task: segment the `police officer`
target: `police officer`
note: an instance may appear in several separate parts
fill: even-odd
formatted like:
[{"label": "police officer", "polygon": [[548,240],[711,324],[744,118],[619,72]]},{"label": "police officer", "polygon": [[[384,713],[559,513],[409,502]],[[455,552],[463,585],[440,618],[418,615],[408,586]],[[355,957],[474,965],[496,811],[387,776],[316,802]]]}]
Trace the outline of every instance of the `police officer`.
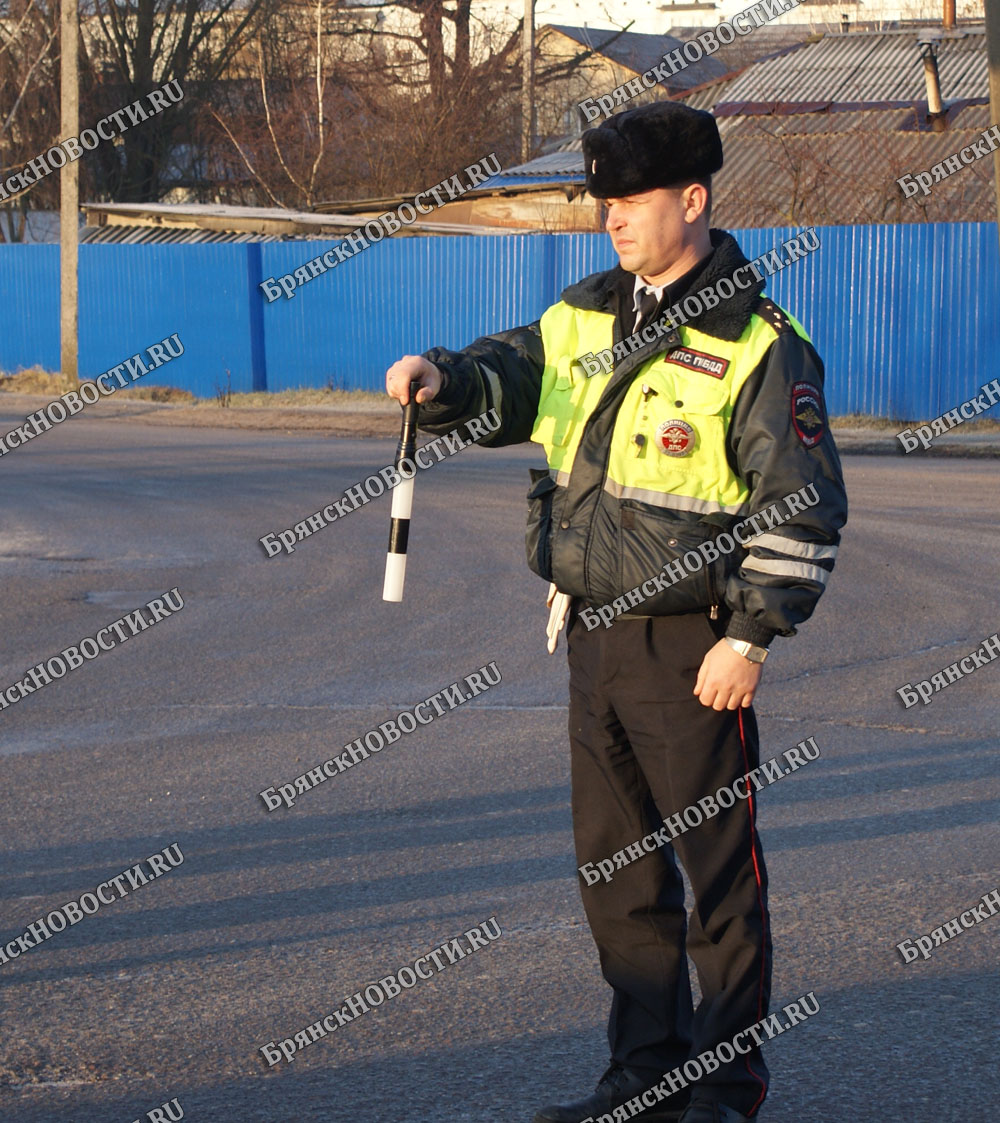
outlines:
[{"label": "police officer", "polygon": [[[721,139],[713,116],[674,102],[659,102],[615,115],[582,136],[587,191],[606,203],[606,224],[620,263],[570,286],[536,323],[477,340],[460,352],[438,348],[399,360],[387,372],[387,393],[406,404],[411,380],[419,381],[420,427],[435,434],[495,407],[503,423],[481,443],[495,447],[531,439],[544,446],[549,468],[532,472],[527,537],[528,565],[568,597],[572,811],[578,865],[591,869],[659,829],[663,844],[580,890],[612,998],[608,1029],[611,1062],[592,1095],[540,1109],[534,1123],[576,1123],[615,1110],[687,1060],[734,1038],[767,1015],[772,970],[766,872],[755,822],[754,787],[747,777],[760,761],[753,700],[772,638],[791,635],[811,614],[833,567],[847,507],[839,459],[826,423],[822,363],[801,324],[761,294],[765,283],[729,233],[710,228],[711,176],[723,165]],[[641,1120],[734,1123],[756,1116],[767,1092],[768,1072],[758,1044],[743,1036],[744,1051],[640,1115]],[[689,829],[678,816],[724,786],[748,795]],[[694,1010],[686,956],[697,969],[701,998]],[[688,919],[678,859],[690,878],[694,899]],[[612,626],[605,627],[593,609],[616,602]],[[731,530],[733,550],[712,549]]]}]

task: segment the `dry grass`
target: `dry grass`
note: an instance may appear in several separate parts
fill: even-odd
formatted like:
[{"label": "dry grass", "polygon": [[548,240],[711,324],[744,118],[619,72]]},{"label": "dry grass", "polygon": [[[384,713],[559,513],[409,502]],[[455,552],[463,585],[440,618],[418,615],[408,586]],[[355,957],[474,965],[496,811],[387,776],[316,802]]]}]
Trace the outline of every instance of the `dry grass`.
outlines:
[{"label": "dry grass", "polygon": [[891,430],[895,432],[904,424],[887,419],[857,414],[834,416],[829,419],[831,428],[842,429]]},{"label": "dry grass", "polygon": [[[830,418],[830,426],[835,429],[860,429],[874,431],[890,431],[895,433],[903,429],[928,424],[932,419],[909,420],[889,419],[858,414],[849,414]],[[958,432],[969,432],[990,433],[1000,430],[1000,420],[981,418],[965,422],[958,428]]]},{"label": "dry grass", "polygon": [[[385,394],[378,393],[311,388],[270,392],[232,393],[227,403],[231,408],[324,407],[354,411],[375,411],[394,407]],[[54,399],[78,386],[77,380],[36,367],[9,374],[0,372],[0,392],[43,395]],[[219,395],[199,399],[191,391],[169,386],[137,386],[116,390],[115,397],[134,400],[186,404],[205,408],[220,407]]]},{"label": "dry grass", "polygon": [[29,394],[43,394],[57,397],[74,387],[74,380],[65,378],[60,374],[48,372],[36,366],[13,374],[4,374],[0,379],[0,391]]},{"label": "dry grass", "polygon": [[[233,392],[230,398],[230,408],[263,407],[323,407],[345,409],[354,411],[381,410],[388,408],[397,408],[385,394],[362,391],[350,391],[313,388],[291,390],[239,393]],[[197,399],[196,406],[219,406],[217,397]]]},{"label": "dry grass", "polygon": [[[38,368],[32,368],[12,374],[0,374],[0,391],[11,393],[44,395],[53,399],[81,385],[76,379],[66,378],[60,373],[48,372]],[[189,391],[169,386],[137,386],[117,390],[117,395],[134,400],[191,404],[196,401],[195,396]]]},{"label": "dry grass", "polygon": [[180,404],[191,404],[197,401],[194,394],[186,390],[170,386],[150,386],[146,387],[134,387],[116,392],[127,399]]}]

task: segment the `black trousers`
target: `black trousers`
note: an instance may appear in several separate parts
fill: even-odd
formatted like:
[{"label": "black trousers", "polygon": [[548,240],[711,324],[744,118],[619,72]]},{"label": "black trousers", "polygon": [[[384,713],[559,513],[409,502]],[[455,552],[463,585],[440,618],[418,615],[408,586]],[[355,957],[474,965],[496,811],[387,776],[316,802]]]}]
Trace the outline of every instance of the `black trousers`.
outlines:
[{"label": "black trousers", "polygon": [[[766,872],[755,824],[755,806],[752,795],[615,872],[611,881],[580,888],[604,976],[614,991],[607,1034],[613,1060],[655,1078],[744,1030],[766,1015],[770,996],[771,955]],[[611,628],[588,631],[574,610],[568,621],[572,809],[578,865],[608,859],[662,826],[663,821],[744,776],[760,762],[757,729],[752,709],[718,712],[702,705],[692,693],[702,658],[724,633],[725,621],[712,622],[705,613],[640,619],[618,618]],[[769,1072],[752,1037],[743,1036],[739,1044],[753,1048],[698,1080],[692,1095],[723,1103],[745,1114],[755,1114],[766,1094]],[[688,922],[678,857],[688,875],[695,898]],[[686,955],[696,968],[702,996],[694,1011]]]}]

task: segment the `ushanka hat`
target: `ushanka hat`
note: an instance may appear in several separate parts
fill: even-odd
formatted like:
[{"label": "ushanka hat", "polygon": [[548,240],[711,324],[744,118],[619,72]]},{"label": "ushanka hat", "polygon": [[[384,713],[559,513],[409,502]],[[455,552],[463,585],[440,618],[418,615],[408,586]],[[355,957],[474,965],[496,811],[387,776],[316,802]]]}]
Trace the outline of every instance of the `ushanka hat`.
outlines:
[{"label": "ushanka hat", "polygon": [[658,101],[611,116],[598,127],[585,131],[582,136],[587,192],[594,198],[618,198],[708,177],[719,170],[723,163],[722,144],[715,118],[707,111],[694,109],[676,101]]}]

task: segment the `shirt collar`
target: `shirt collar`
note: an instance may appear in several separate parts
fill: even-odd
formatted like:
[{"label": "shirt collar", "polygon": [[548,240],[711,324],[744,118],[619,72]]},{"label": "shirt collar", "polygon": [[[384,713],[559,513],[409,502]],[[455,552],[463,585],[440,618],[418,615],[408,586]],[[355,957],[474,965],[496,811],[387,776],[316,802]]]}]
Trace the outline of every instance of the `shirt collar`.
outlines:
[{"label": "shirt collar", "polygon": [[713,250],[698,262],[687,272],[682,276],[669,284],[658,286],[652,286],[646,283],[640,275],[635,275],[633,291],[633,312],[637,314],[640,308],[640,304],[643,293],[648,290],[654,294],[658,304],[662,301],[664,290],[670,290],[672,296],[678,296],[683,294],[697,274],[699,274],[714,251],[714,246]]},{"label": "shirt collar", "polygon": [[642,296],[647,290],[653,293],[658,303],[662,298],[663,292],[666,286],[660,286],[656,287],[648,285],[640,275],[635,275],[634,290],[633,312],[638,313]]}]

